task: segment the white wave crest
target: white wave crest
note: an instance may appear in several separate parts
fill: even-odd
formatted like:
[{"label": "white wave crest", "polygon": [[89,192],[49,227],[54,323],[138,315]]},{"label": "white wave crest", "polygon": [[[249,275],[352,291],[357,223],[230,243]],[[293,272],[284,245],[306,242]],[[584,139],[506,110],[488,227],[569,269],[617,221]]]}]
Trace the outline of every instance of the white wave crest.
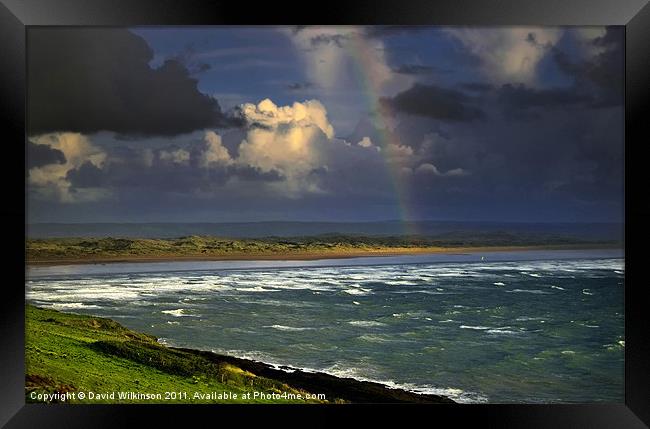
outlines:
[{"label": "white wave crest", "polygon": [[342,292],[344,292],[351,295],[367,295],[371,292],[370,291],[369,289],[357,288],[348,288],[350,289],[346,289]]},{"label": "white wave crest", "polygon": [[101,308],[101,306],[89,304],[86,304],[78,302],[72,302],[70,303],[53,303],[52,302],[51,307],[61,309],[96,309]]},{"label": "white wave crest", "polygon": [[385,324],[381,322],[375,321],[366,321],[362,320],[358,321],[356,320],[352,320],[354,321],[349,321],[348,324],[355,326],[366,327],[370,327],[385,326]]},{"label": "white wave crest", "polygon": [[283,331],[299,331],[312,330],[315,328],[307,327],[295,327],[276,324],[275,325],[265,326],[263,327],[268,328],[270,328]]},{"label": "white wave crest", "polygon": [[168,314],[175,317],[189,317],[190,315],[184,313],[185,310],[183,309],[176,309],[174,310],[165,310],[161,311],[161,313]]}]

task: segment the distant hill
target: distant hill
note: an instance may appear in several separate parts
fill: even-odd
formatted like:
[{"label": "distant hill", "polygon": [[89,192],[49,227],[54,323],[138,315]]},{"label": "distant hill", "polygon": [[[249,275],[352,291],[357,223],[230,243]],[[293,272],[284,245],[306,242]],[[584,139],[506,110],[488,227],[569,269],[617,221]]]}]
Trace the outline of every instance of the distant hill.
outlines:
[{"label": "distant hill", "polygon": [[27,225],[27,238],[84,237],[101,238],[105,237],[124,238],[175,238],[195,235],[236,238],[286,237],[298,237],[328,235],[404,236],[412,233],[420,237],[443,237],[448,238],[480,235],[485,234],[524,234],[561,236],[584,240],[608,240],[623,241],[623,224],[617,223],[515,223],[481,222],[427,221],[414,222],[381,221],[377,222],[256,222],[234,223],[77,223],[73,224],[57,223],[37,223]]}]

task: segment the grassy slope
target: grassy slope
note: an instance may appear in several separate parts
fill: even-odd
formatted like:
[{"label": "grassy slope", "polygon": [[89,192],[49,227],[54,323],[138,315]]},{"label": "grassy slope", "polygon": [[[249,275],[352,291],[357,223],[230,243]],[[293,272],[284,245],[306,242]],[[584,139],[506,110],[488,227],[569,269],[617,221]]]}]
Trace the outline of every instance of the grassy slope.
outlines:
[{"label": "grassy slope", "polygon": [[430,238],[345,236],[334,235],[313,237],[247,239],[229,239],[214,237],[191,236],[171,239],[75,238],[28,239],[26,244],[27,260],[39,262],[76,259],[81,260],[148,257],[206,257],[279,255],[338,254],[365,252],[370,253],[391,250],[399,251],[421,249],[510,246],[560,246],[595,243],[558,236],[542,236],[516,235],[504,233],[492,233],[488,234],[453,236]]},{"label": "grassy slope", "polygon": [[[31,403],[30,392],[106,392],[131,391],[145,393],[157,393],[187,391],[188,400],[166,401],[119,401],[124,402],[168,403],[173,402],[192,403],[220,402],[193,398],[194,392],[210,393],[227,391],[240,394],[251,391],[301,393],[304,399],[306,392],[292,388],[283,383],[262,377],[258,377],[231,364],[223,363],[216,364],[200,356],[186,352],[167,348],[158,344],[154,337],[128,330],[110,319],[62,313],[26,305],[26,401]],[[286,400],[243,400],[223,400],[223,402],[293,402]],[[98,400],[87,400],[74,402],[98,403]],[[292,401],[297,402],[320,402],[316,401]]]}]

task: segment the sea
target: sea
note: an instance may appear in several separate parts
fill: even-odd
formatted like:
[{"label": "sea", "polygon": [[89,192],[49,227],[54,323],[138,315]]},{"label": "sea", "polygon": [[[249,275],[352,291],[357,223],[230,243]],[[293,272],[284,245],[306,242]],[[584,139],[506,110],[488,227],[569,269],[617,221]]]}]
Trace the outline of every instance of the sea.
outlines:
[{"label": "sea", "polygon": [[462,403],[580,403],[624,401],[624,255],[622,249],[527,251],[436,254],[301,261],[223,261],[95,264],[28,268],[26,282],[26,301],[40,307],[111,318],[132,329],[152,334],[163,344],[205,350],[260,361],[273,365],[379,382],[395,388],[444,395]]}]

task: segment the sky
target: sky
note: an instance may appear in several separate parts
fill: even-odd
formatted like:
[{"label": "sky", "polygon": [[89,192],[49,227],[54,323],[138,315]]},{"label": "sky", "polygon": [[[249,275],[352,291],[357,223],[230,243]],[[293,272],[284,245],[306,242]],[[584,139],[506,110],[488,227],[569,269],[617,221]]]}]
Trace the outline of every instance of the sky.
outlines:
[{"label": "sky", "polygon": [[623,129],[624,35],[622,27],[509,27],[287,26],[255,27],[29,28],[28,37],[27,221],[31,222],[171,222],[428,220],[546,222],[623,222]]}]

